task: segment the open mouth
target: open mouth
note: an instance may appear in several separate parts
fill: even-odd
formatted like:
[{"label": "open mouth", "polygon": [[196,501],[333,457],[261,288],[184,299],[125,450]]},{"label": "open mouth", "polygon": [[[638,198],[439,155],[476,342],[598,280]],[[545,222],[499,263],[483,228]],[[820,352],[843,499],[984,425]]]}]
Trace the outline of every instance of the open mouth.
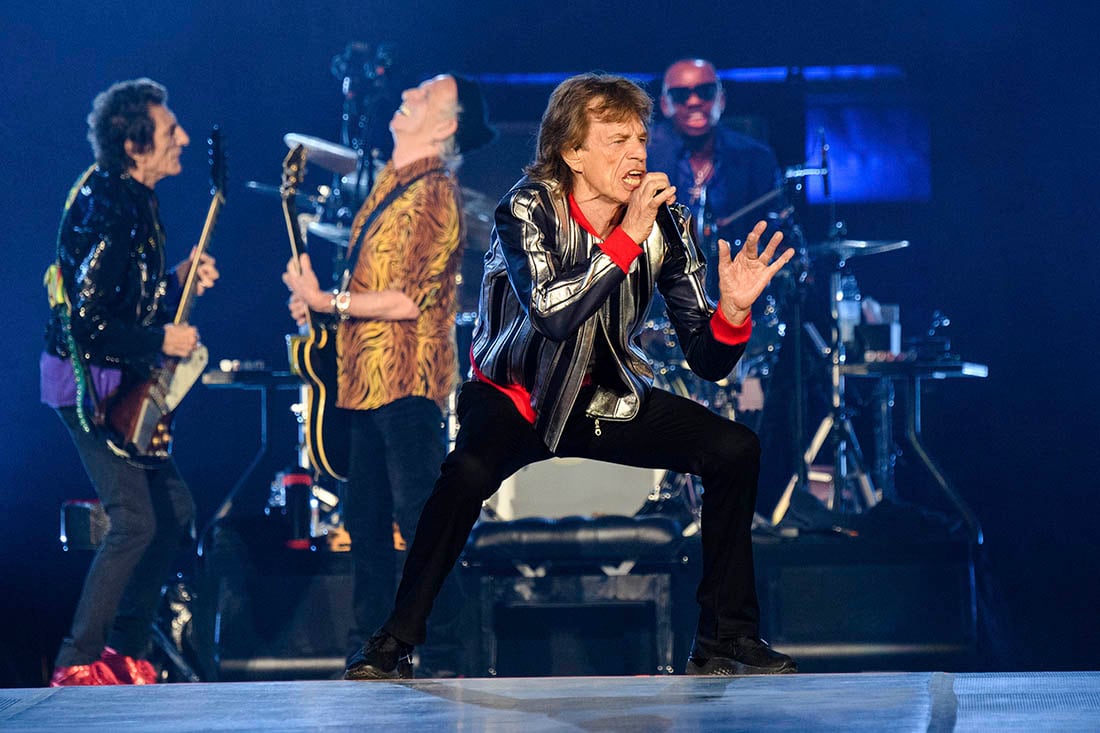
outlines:
[{"label": "open mouth", "polygon": [[645,170],[630,170],[623,178],[624,183],[631,188],[636,188],[640,185],[645,174]]}]

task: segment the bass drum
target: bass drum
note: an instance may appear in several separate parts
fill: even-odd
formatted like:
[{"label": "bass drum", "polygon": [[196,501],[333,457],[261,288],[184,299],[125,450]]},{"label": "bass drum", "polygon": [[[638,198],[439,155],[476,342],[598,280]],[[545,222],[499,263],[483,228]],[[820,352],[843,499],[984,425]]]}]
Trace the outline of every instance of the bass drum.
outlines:
[{"label": "bass drum", "polygon": [[632,516],[637,514],[664,478],[666,471],[631,467],[584,458],[553,458],[526,466],[505,480],[498,491],[486,504],[498,519],[507,520],[529,517],[561,518],[567,516]]}]

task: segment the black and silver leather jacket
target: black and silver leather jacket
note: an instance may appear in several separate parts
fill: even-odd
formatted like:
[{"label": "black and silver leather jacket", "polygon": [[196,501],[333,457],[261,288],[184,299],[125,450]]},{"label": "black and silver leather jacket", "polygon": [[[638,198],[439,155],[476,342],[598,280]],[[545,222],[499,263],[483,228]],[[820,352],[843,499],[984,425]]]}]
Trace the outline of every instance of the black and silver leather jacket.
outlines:
[{"label": "black and silver leather jacket", "polygon": [[472,343],[473,364],[496,385],[519,385],[530,393],[536,414],[535,428],[550,450],[555,450],[598,347],[603,361],[610,362],[618,373],[617,386],[602,379],[586,410],[589,416],[612,420],[633,419],[653,384],[653,371],[638,341],[656,288],[661,292],[689,367],[702,378],[716,381],[728,375],[744,351],[745,344],[729,345],[716,340],[709,325],[716,306],[704,295],[705,261],[690,236],[690,223],[684,207],[672,207],[684,241],[669,243],[656,225],[626,274],[601,250],[596,239],[570,216],[567,197],[555,183],[522,178],[502,200],[495,211],[495,226],[485,261],[478,320]]},{"label": "black and silver leather jacket", "polygon": [[[174,279],[166,276],[165,239],[154,191],[126,175],[104,171],[97,167],[89,170],[70,192],[58,234],[57,253],[65,288],[71,307],[72,334],[87,364],[121,368],[126,375],[142,379],[159,360],[164,335],[163,327],[173,316],[169,295],[178,300],[180,289]],[[67,359],[69,352],[60,320],[55,312],[47,325],[46,352]]]}]

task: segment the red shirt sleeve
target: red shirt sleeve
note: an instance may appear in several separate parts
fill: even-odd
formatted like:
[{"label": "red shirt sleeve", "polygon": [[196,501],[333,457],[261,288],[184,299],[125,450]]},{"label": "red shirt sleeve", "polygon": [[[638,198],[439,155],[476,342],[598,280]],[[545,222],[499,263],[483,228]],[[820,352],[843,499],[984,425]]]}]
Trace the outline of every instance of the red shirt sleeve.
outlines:
[{"label": "red shirt sleeve", "polygon": [[733,326],[724,316],[719,307],[714,313],[710,321],[711,332],[719,342],[729,345],[737,345],[745,343],[749,340],[752,330],[752,319],[750,314],[740,326]]},{"label": "red shirt sleeve", "polygon": [[631,264],[643,251],[641,247],[631,239],[621,227],[616,227],[606,239],[598,245],[620,269],[627,273]]}]

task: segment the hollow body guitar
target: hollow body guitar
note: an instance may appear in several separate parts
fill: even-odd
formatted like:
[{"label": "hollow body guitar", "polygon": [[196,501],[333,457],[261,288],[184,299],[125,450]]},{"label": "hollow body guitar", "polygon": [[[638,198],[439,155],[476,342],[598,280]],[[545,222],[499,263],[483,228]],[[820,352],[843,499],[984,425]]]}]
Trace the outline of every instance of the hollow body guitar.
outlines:
[{"label": "hollow body guitar", "polygon": [[[201,343],[187,358],[164,357],[146,380],[121,390],[106,401],[106,420],[109,430],[108,445],[116,453],[138,462],[155,463],[167,459],[171,453],[174,410],[201,376],[209,360],[208,350]],[[215,126],[209,138],[211,171],[211,201],[201,234],[185,282],[173,323],[177,325],[187,324],[197,292],[199,263],[209,244],[217,219],[226,198],[226,173],[225,158],[220,129]]]},{"label": "hollow body guitar", "polygon": [[[334,325],[318,323],[310,313],[301,333],[287,336],[290,370],[301,378],[305,386],[302,415],[306,454],[312,468],[320,474],[339,480],[346,480],[350,450],[349,439],[349,415],[336,406],[337,388],[337,351]],[[284,160],[281,193],[283,212],[293,256],[297,260],[304,251],[301,233],[297,223],[296,194],[305,172],[306,150],[301,144],[290,151]]]}]

